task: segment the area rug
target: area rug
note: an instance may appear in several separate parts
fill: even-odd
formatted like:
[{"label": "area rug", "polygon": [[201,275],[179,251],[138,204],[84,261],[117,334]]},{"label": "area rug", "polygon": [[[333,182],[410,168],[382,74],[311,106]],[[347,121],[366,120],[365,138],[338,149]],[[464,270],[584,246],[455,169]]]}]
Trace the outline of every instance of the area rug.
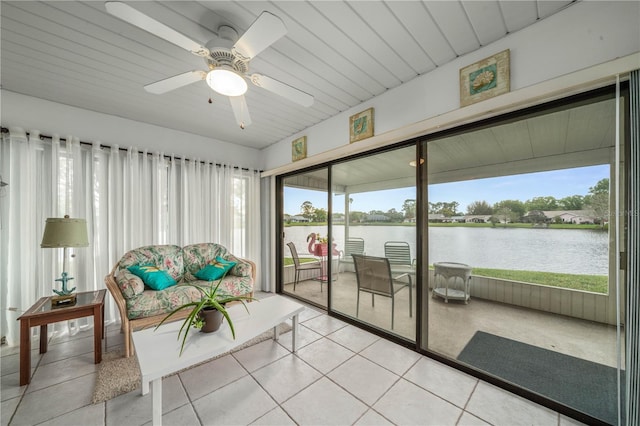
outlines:
[{"label": "area rug", "polygon": [[[103,354],[102,362],[98,367],[97,377],[92,399],[93,404],[95,404],[109,400],[119,395],[130,392],[141,387],[141,377],[137,358],[135,355],[128,358],[124,358],[124,349],[118,349]],[[269,330],[246,342],[230,351],[212,358],[204,362],[213,360],[249,347],[273,337],[273,330]],[[291,330],[291,326],[287,323],[283,323],[278,326],[279,333],[282,334]]]},{"label": "area rug", "polygon": [[[480,331],[478,330],[459,355],[458,360],[510,382],[564,404],[610,424],[617,424],[617,396],[616,391],[617,373],[615,368],[516,341]],[[623,371],[621,389],[624,389],[624,373]]]}]

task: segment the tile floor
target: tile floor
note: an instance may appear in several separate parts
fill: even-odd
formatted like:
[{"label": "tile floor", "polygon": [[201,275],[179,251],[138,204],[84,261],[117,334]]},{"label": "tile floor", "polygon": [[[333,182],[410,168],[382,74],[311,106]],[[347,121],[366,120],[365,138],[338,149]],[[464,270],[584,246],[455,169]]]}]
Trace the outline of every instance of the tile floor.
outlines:
[{"label": "tile floor", "polygon": [[[352,326],[313,309],[307,309],[301,316],[299,351],[295,355],[290,352],[290,333],[283,334],[278,342],[269,340],[167,378],[163,381],[163,424],[168,425],[351,425],[487,425],[574,425],[578,422]],[[93,364],[92,330],[72,336],[52,338],[48,352],[41,357],[35,349],[32,357],[33,377],[29,386],[19,387],[19,364],[17,348],[3,347],[1,362],[1,425],[151,425],[151,394],[141,397],[139,389],[94,406],[91,402],[97,366]],[[106,350],[112,350],[123,343],[117,326],[108,327]]]}]

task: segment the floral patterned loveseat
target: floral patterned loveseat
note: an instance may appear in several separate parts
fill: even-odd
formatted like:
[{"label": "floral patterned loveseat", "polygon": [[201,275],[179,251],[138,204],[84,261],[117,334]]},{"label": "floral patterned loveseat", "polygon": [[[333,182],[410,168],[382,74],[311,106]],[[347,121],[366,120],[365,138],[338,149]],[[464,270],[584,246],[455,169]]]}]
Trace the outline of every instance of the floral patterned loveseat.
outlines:
[{"label": "floral patterned loveseat", "polygon": [[[132,348],[131,333],[135,330],[157,325],[172,309],[189,302],[200,299],[200,292],[189,284],[210,285],[205,281],[201,281],[194,275],[217,258],[236,263],[222,279],[220,290],[223,294],[252,296],[256,273],[256,267],[254,262],[236,257],[229,253],[224,246],[213,243],[202,243],[182,247],[174,245],[156,245],[141,247],[127,252],[116,264],[109,275],[105,276],[105,282],[117,305],[121,316],[122,330],[125,335],[125,356],[129,357],[133,352]],[[142,279],[132,273],[128,268],[141,265],[154,266],[161,271],[165,271],[178,283],[162,290],[154,290],[145,284]],[[185,318],[190,310],[184,310],[173,316],[173,320]]]}]

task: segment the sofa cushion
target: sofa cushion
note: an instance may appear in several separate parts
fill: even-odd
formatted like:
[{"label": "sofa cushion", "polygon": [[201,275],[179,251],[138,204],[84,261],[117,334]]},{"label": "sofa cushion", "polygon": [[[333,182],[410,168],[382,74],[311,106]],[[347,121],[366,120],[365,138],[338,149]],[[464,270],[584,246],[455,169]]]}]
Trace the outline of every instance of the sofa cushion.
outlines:
[{"label": "sofa cushion", "polygon": [[121,269],[116,272],[114,277],[117,284],[124,298],[128,299],[142,293],[145,289],[143,281],[138,277],[125,268],[126,269]]},{"label": "sofa cushion", "polygon": [[162,290],[166,288],[177,284],[176,280],[165,270],[159,268],[152,264],[147,264],[143,265],[133,265],[127,268],[133,274],[141,278],[145,285],[154,290]]},{"label": "sofa cushion", "polygon": [[[238,296],[244,296],[253,292],[253,282],[251,277],[240,277],[228,275],[221,280],[218,290],[219,297]],[[203,287],[209,287],[212,283],[208,281],[196,280],[184,284],[195,285]],[[217,282],[213,284],[217,286]]]},{"label": "sofa cushion", "polygon": [[118,266],[118,270],[126,269],[134,265],[140,265],[151,264],[161,269],[166,270],[178,283],[183,277],[183,270],[184,266],[182,252],[182,248],[176,245],[154,245],[150,246],[146,246],[135,249],[128,252],[120,259]]},{"label": "sofa cushion", "polygon": [[230,261],[223,259],[219,256],[216,256],[215,260],[211,261],[203,268],[193,275],[200,280],[211,281],[217,280],[221,278],[226,275],[229,270],[236,265],[236,262]]},{"label": "sofa cushion", "polygon": [[230,270],[229,275],[241,277],[252,277],[253,269],[251,264],[228,253],[224,258],[230,261],[236,262],[236,265]]},{"label": "sofa cushion", "polygon": [[212,261],[219,257],[226,259],[228,254],[227,250],[224,246],[214,243],[201,243],[186,246],[182,248],[184,264],[184,271],[183,280],[188,282],[197,280],[199,279],[194,275]]},{"label": "sofa cushion", "polygon": [[176,308],[186,303],[200,300],[201,294],[198,289],[190,285],[182,284],[177,285],[161,291],[146,289],[140,294],[126,300],[127,310],[127,315],[130,320],[156,315],[167,314]]}]

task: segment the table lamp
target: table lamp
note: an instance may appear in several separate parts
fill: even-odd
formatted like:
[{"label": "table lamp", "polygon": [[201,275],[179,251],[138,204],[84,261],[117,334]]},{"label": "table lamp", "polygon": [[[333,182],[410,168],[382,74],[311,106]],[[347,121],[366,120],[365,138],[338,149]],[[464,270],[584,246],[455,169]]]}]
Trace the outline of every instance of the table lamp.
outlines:
[{"label": "table lamp", "polygon": [[76,288],[67,289],[67,282],[74,278],[68,276],[67,271],[67,247],[88,247],[87,227],[85,219],[74,219],[65,214],[64,218],[47,218],[45,228],[41,244],[41,248],[63,248],[63,270],[61,278],[54,280],[63,282],[61,290],[52,290],[58,295],[52,297],[51,301],[53,306],[68,305],[74,305],[76,300],[76,295],[72,293]]}]

